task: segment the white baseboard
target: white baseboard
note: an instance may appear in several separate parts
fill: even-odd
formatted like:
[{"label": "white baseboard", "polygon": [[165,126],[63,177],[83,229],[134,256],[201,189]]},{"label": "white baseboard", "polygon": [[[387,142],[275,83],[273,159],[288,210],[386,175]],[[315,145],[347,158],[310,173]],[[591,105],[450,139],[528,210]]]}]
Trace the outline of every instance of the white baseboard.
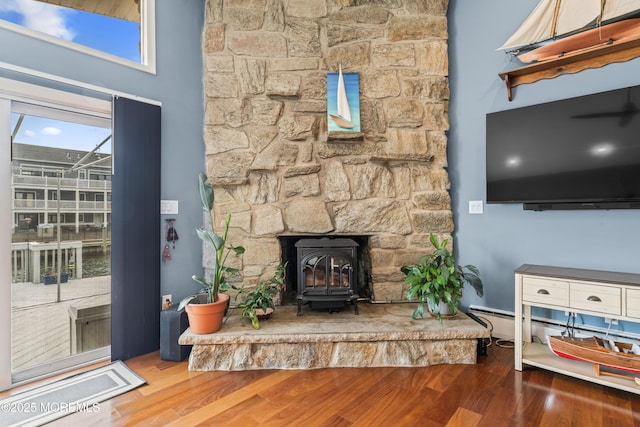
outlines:
[{"label": "white baseboard", "polygon": [[[493,337],[508,340],[513,340],[515,333],[514,314],[506,311],[477,306],[470,306],[469,311],[487,323]],[[565,326],[556,320],[536,318],[532,320],[532,337],[538,338],[540,342],[545,343],[547,335],[558,335],[565,331]],[[576,325],[575,329],[577,333],[576,336],[598,335],[603,336],[608,331],[602,328],[585,325]],[[618,337],[623,341],[637,342],[640,337],[635,334],[617,330],[611,330],[610,335]]]},{"label": "white baseboard", "polygon": [[[505,340],[514,340],[514,316],[510,317],[503,314],[489,313],[472,309],[470,311],[482,320],[489,324],[492,337]],[[539,339],[539,342],[546,343],[546,335],[560,335],[564,328],[558,325],[549,324],[545,324],[541,322],[534,321],[532,324],[532,336]]]}]

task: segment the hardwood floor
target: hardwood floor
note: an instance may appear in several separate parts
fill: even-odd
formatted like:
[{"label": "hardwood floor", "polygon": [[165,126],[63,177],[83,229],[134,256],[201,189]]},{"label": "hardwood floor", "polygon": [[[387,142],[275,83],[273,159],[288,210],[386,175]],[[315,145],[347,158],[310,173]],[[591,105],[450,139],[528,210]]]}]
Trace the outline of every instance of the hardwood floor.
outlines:
[{"label": "hardwood floor", "polygon": [[148,381],[147,385],[102,403],[98,413],[75,413],[52,424],[64,426],[125,425],[190,426],[194,425],[237,426],[253,425],[270,426],[505,426],[640,426],[640,396],[533,368],[518,372],[513,369],[513,350],[491,345],[487,356],[480,356],[477,365],[443,365],[420,368],[348,368],[297,371],[188,372],[186,362],[161,362],[158,352],[128,360],[126,364]]}]

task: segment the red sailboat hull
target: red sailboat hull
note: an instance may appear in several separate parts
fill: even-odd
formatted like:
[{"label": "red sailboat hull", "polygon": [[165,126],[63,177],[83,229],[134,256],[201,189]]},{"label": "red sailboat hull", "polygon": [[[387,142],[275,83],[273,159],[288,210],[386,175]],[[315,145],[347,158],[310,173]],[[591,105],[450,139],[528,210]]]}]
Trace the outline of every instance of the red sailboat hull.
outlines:
[{"label": "red sailboat hull", "polygon": [[[619,351],[610,350],[604,347],[602,340],[596,337],[584,338],[571,338],[559,336],[548,336],[549,347],[553,353],[560,357],[589,363],[600,366],[628,372],[635,374],[640,375],[640,355],[626,353]],[[620,349],[631,349],[631,344],[615,342]]]}]

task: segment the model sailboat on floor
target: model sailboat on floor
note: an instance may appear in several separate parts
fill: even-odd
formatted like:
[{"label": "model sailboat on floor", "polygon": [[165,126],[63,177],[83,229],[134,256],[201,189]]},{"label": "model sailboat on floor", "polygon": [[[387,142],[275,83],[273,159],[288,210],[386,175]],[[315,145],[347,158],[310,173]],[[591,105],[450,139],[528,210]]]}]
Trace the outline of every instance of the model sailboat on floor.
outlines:
[{"label": "model sailboat on floor", "polygon": [[566,55],[609,45],[640,39],[640,0],[542,0],[512,36],[499,48],[513,54],[521,61],[526,63],[546,61]]},{"label": "model sailboat on floor", "polygon": [[336,98],[337,108],[337,115],[331,113],[330,116],[337,126],[344,129],[353,129],[354,125],[351,120],[351,112],[347,96],[344,79],[342,72],[341,65],[340,65],[339,69],[337,87],[337,94]]}]

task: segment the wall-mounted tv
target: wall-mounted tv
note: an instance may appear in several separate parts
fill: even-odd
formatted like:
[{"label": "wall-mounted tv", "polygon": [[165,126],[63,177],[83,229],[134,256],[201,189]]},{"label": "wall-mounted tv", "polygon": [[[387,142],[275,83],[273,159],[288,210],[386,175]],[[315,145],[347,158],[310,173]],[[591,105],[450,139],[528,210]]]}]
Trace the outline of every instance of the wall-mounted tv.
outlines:
[{"label": "wall-mounted tv", "polygon": [[487,203],[523,203],[525,209],[539,210],[554,209],[603,209],[640,208],[640,86],[611,91],[487,114],[486,119],[486,161]]}]

